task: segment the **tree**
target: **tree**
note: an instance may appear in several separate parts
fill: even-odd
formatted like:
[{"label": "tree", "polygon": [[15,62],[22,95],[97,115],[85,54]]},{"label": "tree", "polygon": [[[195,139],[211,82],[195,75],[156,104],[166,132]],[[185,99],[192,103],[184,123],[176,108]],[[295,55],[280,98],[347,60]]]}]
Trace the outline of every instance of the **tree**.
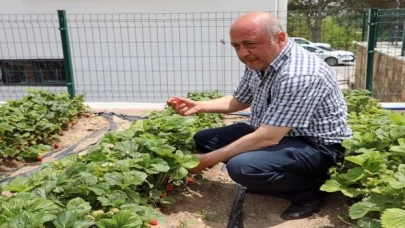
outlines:
[{"label": "tree", "polygon": [[288,7],[289,11],[305,11],[306,16],[305,19],[308,28],[312,36],[312,40],[315,42],[321,42],[322,40],[321,34],[322,28],[322,20],[328,16],[340,14],[344,11],[351,10],[351,9],[356,11],[371,7],[386,8],[397,0],[289,0]]}]

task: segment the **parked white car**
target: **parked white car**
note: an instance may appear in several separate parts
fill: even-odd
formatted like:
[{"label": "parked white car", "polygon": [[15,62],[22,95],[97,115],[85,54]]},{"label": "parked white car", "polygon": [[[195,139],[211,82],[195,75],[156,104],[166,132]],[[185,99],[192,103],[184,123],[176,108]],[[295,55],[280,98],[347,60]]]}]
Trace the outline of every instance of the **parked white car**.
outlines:
[{"label": "parked white car", "polygon": [[309,51],[313,53],[325,61],[328,65],[333,66],[334,66],[351,62],[354,62],[355,58],[355,54],[352,52],[345,51],[339,50],[334,50],[323,47],[317,47],[310,45],[300,45],[304,48]]},{"label": "parked white car", "polygon": [[325,43],[320,43],[312,42],[304,38],[300,37],[288,37],[293,40],[298,44],[301,45],[319,46],[321,46],[329,49],[333,48],[331,46],[331,44]]}]

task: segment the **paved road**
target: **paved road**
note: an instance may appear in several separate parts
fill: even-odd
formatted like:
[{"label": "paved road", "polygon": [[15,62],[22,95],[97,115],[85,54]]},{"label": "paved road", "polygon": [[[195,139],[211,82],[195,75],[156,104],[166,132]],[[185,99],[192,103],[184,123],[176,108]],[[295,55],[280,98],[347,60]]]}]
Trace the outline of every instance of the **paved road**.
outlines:
[{"label": "paved road", "polygon": [[349,82],[352,82],[354,77],[355,72],[355,68],[354,64],[346,64],[348,65],[345,65],[335,66],[331,68],[336,71],[338,75],[338,81],[341,88],[344,89],[349,88]]}]

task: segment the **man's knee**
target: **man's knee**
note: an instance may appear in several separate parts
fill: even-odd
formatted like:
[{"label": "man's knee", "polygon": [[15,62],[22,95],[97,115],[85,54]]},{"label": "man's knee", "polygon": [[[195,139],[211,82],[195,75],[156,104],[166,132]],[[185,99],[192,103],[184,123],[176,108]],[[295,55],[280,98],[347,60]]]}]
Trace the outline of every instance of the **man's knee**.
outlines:
[{"label": "man's knee", "polygon": [[205,129],[199,131],[194,134],[193,139],[195,143],[196,147],[196,150],[201,153],[207,153],[212,151],[215,150],[215,149],[212,142],[213,138],[212,137],[212,132],[211,134],[212,129]]},{"label": "man's knee", "polygon": [[233,158],[227,162],[226,167],[228,174],[232,180],[239,184],[243,185],[245,184],[241,182],[244,182],[246,179],[246,175],[243,171],[246,164],[242,159],[238,159],[238,156]]},{"label": "man's knee", "polygon": [[209,143],[212,139],[212,133],[210,131],[213,129],[205,129],[197,132],[193,135],[193,139],[196,144],[196,145],[200,146],[204,146],[204,147],[209,144]]},{"label": "man's knee", "polygon": [[193,135],[193,140],[197,143],[203,143],[206,139],[206,135],[205,131],[207,130],[201,130],[197,132]]},{"label": "man's knee", "polygon": [[237,156],[228,161],[226,166],[228,173],[232,180],[242,185],[246,186],[263,181],[268,182],[274,172],[270,170],[265,170],[259,167],[260,165],[256,163],[257,158],[249,156],[246,153],[241,155]]}]

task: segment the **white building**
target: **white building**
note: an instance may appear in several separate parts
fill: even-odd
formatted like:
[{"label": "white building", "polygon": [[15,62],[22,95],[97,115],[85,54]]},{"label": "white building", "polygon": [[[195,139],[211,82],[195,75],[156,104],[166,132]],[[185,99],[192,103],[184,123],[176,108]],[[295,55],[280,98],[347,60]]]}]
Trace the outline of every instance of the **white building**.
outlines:
[{"label": "white building", "polygon": [[[235,0],[105,0],[0,0],[0,79],[0,100],[5,100],[21,98],[25,93],[24,83],[36,83],[52,85],[64,80],[63,55],[57,14],[57,10],[66,10],[68,21],[74,78],[77,93],[86,93],[87,101],[114,101],[161,102],[173,95],[185,96],[188,91],[217,89],[225,93],[230,93],[237,84],[243,72],[243,68],[229,42],[228,28],[236,18],[248,11],[268,11],[278,16],[281,22],[285,27],[287,18],[287,1],[277,0],[253,0],[249,1]],[[66,86],[35,86],[39,89],[49,89],[53,91],[66,91]]]}]

